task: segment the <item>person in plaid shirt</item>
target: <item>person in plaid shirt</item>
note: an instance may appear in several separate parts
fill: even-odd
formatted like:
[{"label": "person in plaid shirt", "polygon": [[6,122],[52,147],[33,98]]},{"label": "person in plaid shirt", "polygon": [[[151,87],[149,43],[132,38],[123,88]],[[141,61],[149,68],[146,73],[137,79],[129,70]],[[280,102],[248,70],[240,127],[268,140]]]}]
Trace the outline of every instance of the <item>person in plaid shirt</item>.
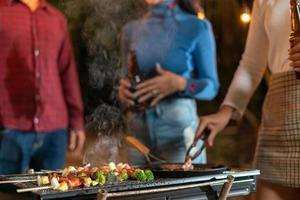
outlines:
[{"label": "person in plaid shirt", "polygon": [[68,145],[68,131],[69,133],[69,149],[78,152],[82,149],[85,139],[83,113],[83,106],[75,61],[65,19],[61,13],[51,6],[44,0],[5,0],[5,6],[0,7],[0,123],[4,128],[1,135],[0,156],[0,174],[23,173],[29,167],[37,170],[42,169],[54,170],[63,167],[65,158],[64,158]]}]

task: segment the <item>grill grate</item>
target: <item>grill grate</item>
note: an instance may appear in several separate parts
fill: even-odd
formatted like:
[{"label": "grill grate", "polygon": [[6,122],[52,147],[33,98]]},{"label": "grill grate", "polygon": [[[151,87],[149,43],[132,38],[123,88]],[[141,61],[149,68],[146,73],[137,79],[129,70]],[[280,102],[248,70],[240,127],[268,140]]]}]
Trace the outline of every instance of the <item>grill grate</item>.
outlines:
[{"label": "grill grate", "polygon": [[[192,177],[182,178],[157,178],[156,180],[149,182],[127,181],[119,183],[109,184],[105,184],[102,186],[94,186],[87,188],[83,188],[71,189],[65,192],[61,192],[49,189],[45,190],[40,190],[32,193],[35,197],[35,199],[51,199],[68,198],[72,198],[95,195],[98,193],[99,189],[103,189],[109,192],[118,192],[139,190],[156,188],[172,186],[184,185],[194,183],[198,183],[227,178],[228,173],[236,177],[236,180],[240,180],[246,178],[251,178],[251,180],[255,180],[252,178],[260,174],[258,170],[250,170],[248,171],[227,171],[221,174]],[[31,179],[35,180],[37,176],[35,175],[14,175],[10,176],[0,176],[0,180],[20,180]],[[37,182],[27,182],[25,183],[16,183],[13,184],[19,188],[30,188],[37,187]]]}]

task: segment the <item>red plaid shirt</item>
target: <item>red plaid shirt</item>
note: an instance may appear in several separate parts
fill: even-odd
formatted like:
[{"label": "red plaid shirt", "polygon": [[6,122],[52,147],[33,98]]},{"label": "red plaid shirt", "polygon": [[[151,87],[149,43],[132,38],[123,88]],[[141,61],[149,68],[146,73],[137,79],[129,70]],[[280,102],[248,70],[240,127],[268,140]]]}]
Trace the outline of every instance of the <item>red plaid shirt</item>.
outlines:
[{"label": "red plaid shirt", "polygon": [[77,129],[83,129],[83,109],[78,78],[77,75],[76,66],[68,33],[66,21],[62,14],[43,0],[37,10],[33,12],[24,4],[16,0],[7,0],[7,6],[0,7],[0,124],[7,128],[11,128],[26,131],[46,132],[64,128]]}]

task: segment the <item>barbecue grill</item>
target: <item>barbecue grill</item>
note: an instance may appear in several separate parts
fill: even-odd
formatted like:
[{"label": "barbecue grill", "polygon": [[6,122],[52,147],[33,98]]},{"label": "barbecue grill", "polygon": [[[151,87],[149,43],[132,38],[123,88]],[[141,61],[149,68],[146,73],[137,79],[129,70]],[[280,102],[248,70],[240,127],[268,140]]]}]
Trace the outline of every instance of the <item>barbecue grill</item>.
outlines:
[{"label": "barbecue grill", "polygon": [[[182,199],[187,200],[200,200],[204,199],[215,200],[219,199],[220,193],[229,192],[225,196],[232,197],[247,196],[256,190],[256,177],[260,174],[259,170],[248,170],[232,169],[230,170],[226,170],[221,173],[215,173],[203,175],[199,175],[188,177],[161,178],[158,173],[155,181],[147,182],[129,181],[111,184],[107,184],[100,186],[85,188],[71,189],[65,192],[61,192],[50,189],[40,190],[28,193],[18,194],[17,199],[37,199],[39,200],[62,199],[72,200],[75,199],[96,199],[101,200],[105,199],[120,200],[118,199],[127,200],[147,199],[152,200],[165,200],[169,199],[176,200]],[[0,176],[0,180],[20,180],[20,182],[12,184],[2,185],[1,184],[0,191],[16,191],[17,188],[24,188],[22,189],[37,187],[36,182],[26,182],[22,183],[21,180],[26,180],[31,179],[35,180],[37,175],[26,175],[18,175]],[[230,182],[232,183],[232,187],[227,184]],[[8,195],[17,195],[11,193]]]}]

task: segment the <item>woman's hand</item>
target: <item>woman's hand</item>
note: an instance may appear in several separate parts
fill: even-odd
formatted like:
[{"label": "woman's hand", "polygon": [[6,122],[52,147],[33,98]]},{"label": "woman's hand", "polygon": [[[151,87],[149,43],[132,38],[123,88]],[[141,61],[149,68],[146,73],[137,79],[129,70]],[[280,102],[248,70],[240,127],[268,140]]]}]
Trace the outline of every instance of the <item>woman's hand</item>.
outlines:
[{"label": "woman's hand", "polygon": [[118,98],[122,104],[123,103],[125,106],[129,107],[134,105],[134,94],[131,92],[130,91],[131,84],[129,80],[127,79],[120,79],[119,84],[118,94]]},{"label": "woman's hand", "polygon": [[163,69],[159,66],[156,67],[156,69],[158,74],[159,75],[151,79],[145,81],[138,85],[137,88],[136,96],[138,96],[139,97],[138,102],[143,103],[141,102],[145,102],[150,99],[153,98],[150,104],[150,106],[154,106],[155,105],[162,99],[167,96],[177,92],[180,91],[184,91],[186,86],[186,79],[183,77],[172,72]]},{"label": "woman's hand", "polygon": [[297,38],[293,40],[294,46],[295,47],[290,48],[289,51],[289,60],[291,60],[292,61],[290,65],[294,68],[295,71],[300,72],[300,38]]},{"label": "woman's hand", "polygon": [[233,110],[233,108],[229,106],[224,106],[216,113],[209,115],[201,117],[199,125],[197,129],[196,135],[195,137],[199,138],[205,129],[206,128],[208,128],[210,132],[209,136],[206,142],[207,142],[208,146],[211,147],[213,146],[214,140],[217,134],[224,129],[230,120]]}]

